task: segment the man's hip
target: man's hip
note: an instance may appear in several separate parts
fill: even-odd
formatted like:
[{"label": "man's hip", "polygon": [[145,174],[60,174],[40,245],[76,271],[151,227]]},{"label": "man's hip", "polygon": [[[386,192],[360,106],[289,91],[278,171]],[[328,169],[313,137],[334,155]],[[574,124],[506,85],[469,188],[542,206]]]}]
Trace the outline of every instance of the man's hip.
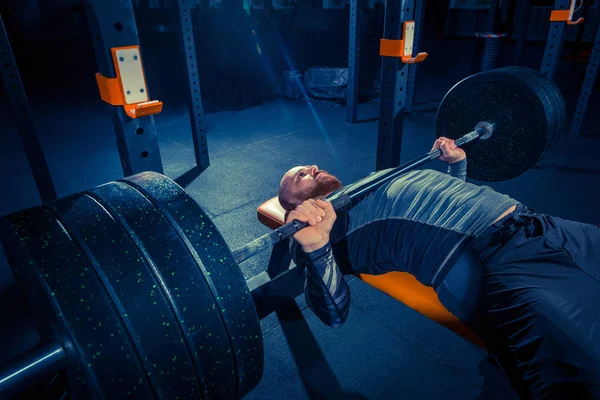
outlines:
[{"label": "man's hip", "polygon": [[499,353],[510,362],[520,381],[525,384],[532,398],[600,398],[600,252],[600,227],[538,214],[520,204],[515,212],[493,226],[474,242],[472,247],[482,264],[483,274],[480,293],[471,327],[488,345],[492,352]]}]

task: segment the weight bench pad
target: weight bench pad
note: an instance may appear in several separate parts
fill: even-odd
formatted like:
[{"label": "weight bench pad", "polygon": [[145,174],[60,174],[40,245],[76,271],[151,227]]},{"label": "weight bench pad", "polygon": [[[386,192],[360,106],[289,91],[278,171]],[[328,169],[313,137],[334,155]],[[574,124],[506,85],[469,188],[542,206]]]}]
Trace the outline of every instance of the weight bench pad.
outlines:
[{"label": "weight bench pad", "polygon": [[[391,272],[380,275],[357,274],[359,278],[370,285],[382,291],[429,318],[479,346],[485,349],[484,342],[463,324],[441,304],[433,288],[424,285],[417,281],[413,275],[403,272]],[[260,205],[257,210],[258,219],[262,223],[272,229],[276,229],[284,224],[286,211],[281,206],[276,196]]]}]

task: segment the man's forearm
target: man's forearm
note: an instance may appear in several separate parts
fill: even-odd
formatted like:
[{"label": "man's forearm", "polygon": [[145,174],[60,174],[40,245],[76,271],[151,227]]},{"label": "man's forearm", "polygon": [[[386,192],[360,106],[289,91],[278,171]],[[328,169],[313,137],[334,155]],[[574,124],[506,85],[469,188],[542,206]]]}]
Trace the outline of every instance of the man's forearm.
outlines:
[{"label": "man's forearm", "polygon": [[307,304],[319,319],[328,326],[336,327],[344,323],[348,315],[350,302],[350,290],[333,256],[333,250],[329,242],[314,251],[306,252],[298,247],[292,252],[296,264],[301,267],[304,267],[306,272],[305,293]]},{"label": "man's forearm", "polygon": [[455,163],[451,164],[448,165],[448,168],[447,173],[454,177],[458,178],[464,181],[466,181],[467,173],[467,160],[465,157],[464,159]]}]

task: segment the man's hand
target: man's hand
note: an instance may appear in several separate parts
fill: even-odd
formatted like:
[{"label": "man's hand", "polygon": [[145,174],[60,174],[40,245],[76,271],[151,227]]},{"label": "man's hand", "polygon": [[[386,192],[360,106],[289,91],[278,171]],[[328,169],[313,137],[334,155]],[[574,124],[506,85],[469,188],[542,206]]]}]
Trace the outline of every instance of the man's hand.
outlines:
[{"label": "man's hand", "polygon": [[436,140],[432,149],[433,150],[441,148],[442,154],[439,158],[441,160],[447,162],[451,164],[458,162],[466,158],[466,153],[460,148],[456,146],[454,140],[443,137],[441,137]]},{"label": "man's hand", "polygon": [[308,222],[310,225],[294,234],[294,239],[302,246],[303,250],[307,253],[318,250],[327,244],[329,240],[329,235],[333,226],[333,224],[337,217],[331,202],[327,201],[310,199],[304,202],[289,213],[287,218],[286,223],[296,220],[303,222]]}]

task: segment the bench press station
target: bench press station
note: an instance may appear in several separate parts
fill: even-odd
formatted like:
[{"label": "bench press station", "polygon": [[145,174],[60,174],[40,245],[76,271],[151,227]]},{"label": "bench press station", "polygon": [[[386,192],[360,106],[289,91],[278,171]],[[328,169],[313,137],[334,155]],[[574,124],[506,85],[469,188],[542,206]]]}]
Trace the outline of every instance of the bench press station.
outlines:
[{"label": "bench press station", "polygon": [[[275,310],[282,297],[289,300],[302,294],[303,274],[297,267],[290,268],[287,239],[304,226],[296,221],[283,225],[285,213],[274,197],[258,207],[258,220],[274,230],[232,252],[207,213],[180,186],[160,173],[143,172],[50,202],[0,217],[0,243],[33,316],[41,339],[37,346],[0,367],[0,393],[7,396],[58,372],[65,371],[69,390],[77,397],[119,398],[126,396],[143,399],[167,397],[239,399],[254,389],[262,377],[264,358],[260,320]],[[524,172],[550,152],[565,129],[564,100],[555,85],[533,69],[509,67],[472,75],[455,85],[442,100],[436,118],[436,135],[455,139],[458,146],[464,145],[469,159],[468,177],[485,181],[501,181]],[[400,272],[376,276],[360,275],[359,278],[485,349],[486,345],[441,305],[432,289],[419,284],[412,276]],[[381,171],[376,179],[366,177],[357,187],[332,201],[334,208],[350,205],[394,177],[440,157],[440,150],[434,150],[402,166]],[[268,270],[246,280],[237,264],[273,246],[273,252]]]}]

